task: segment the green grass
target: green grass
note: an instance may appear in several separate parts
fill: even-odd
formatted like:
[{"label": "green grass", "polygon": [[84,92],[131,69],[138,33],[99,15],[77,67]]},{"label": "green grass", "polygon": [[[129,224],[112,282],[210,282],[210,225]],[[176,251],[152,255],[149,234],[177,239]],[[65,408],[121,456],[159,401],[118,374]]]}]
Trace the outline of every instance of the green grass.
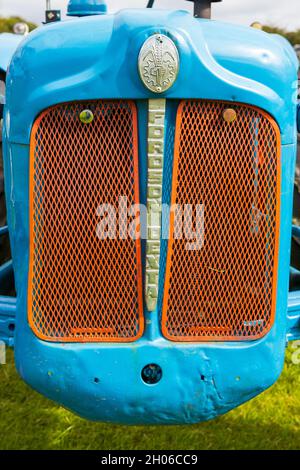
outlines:
[{"label": "green grass", "polygon": [[133,449],[158,450],[237,449],[300,449],[300,365],[294,365],[291,360],[291,348],[287,355],[284,372],[277,384],[257,398],[237,409],[213,421],[191,426],[139,427],[126,427],[88,422],[74,415],[34,392],[19,379],[13,365],[13,356],[11,351],[8,355],[8,365],[0,367],[0,449],[75,449],[120,450]]}]

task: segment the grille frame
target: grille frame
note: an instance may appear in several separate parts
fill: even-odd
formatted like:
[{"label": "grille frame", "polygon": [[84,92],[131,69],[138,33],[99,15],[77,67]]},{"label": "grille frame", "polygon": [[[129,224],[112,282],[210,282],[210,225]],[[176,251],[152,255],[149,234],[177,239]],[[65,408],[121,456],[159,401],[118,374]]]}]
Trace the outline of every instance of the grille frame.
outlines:
[{"label": "grille frame", "polygon": [[29,259],[27,301],[27,316],[29,325],[36,337],[44,341],[55,343],[126,343],[135,342],[143,336],[144,330],[143,292],[142,277],[142,256],[141,241],[139,237],[134,240],[136,255],[137,285],[138,321],[137,334],[129,337],[120,337],[116,336],[106,337],[95,337],[90,335],[74,337],[60,337],[45,335],[38,329],[35,323],[33,313],[33,297],[32,295],[34,260],[34,175],[36,133],[44,117],[48,114],[57,109],[74,105],[81,107],[81,111],[87,108],[89,104],[99,105],[100,104],[126,104],[132,113],[132,151],[134,171],[134,180],[133,184],[134,198],[134,203],[140,203],[139,180],[138,132],[138,119],[136,103],[132,100],[111,100],[107,99],[103,100],[95,100],[93,99],[68,102],[63,102],[45,109],[36,117],[31,130],[30,141],[29,182]]},{"label": "grille frame", "polygon": [[168,241],[167,252],[167,257],[163,296],[161,319],[161,331],[164,338],[173,342],[191,342],[195,343],[222,342],[237,342],[254,341],[263,338],[272,328],[275,322],[277,293],[278,268],[279,258],[280,218],[281,220],[280,203],[281,181],[281,138],[280,129],[275,119],[265,111],[255,106],[248,104],[236,102],[229,102],[220,100],[190,99],[183,99],[179,104],[177,112],[174,151],[171,197],[171,205],[176,204],[177,188],[176,184],[180,154],[181,123],[183,111],[185,104],[192,102],[208,104],[222,104],[230,108],[240,107],[255,111],[263,118],[268,120],[275,133],[276,145],[277,152],[276,153],[276,203],[275,232],[274,260],[272,272],[273,276],[271,302],[271,312],[268,326],[260,333],[252,336],[200,335],[196,336],[178,335],[175,336],[170,333],[167,325],[168,319],[167,313],[168,307],[168,294],[170,287],[170,275],[172,264],[171,260],[173,252],[171,246],[174,240],[174,212],[170,213],[170,237]]}]

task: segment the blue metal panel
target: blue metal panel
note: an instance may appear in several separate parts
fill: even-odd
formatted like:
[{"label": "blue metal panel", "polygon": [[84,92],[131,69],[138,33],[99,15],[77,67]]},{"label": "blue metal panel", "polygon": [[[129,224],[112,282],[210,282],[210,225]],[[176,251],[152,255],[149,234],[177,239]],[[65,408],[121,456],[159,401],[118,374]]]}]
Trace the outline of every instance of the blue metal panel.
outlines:
[{"label": "blue metal panel", "polygon": [[[35,31],[28,36],[23,47],[18,50],[10,71],[8,92],[9,112],[13,117],[8,128],[9,140],[17,143],[28,144],[31,125],[35,117],[48,106],[61,102],[93,98],[119,98],[146,99],[155,96],[145,89],[137,74],[137,57],[144,40],[154,32],[161,32],[171,36],[178,46],[181,64],[178,78],[174,86],[162,95],[170,99],[193,98],[215,99],[217,94],[219,99],[253,104],[267,111],[276,118],[281,129],[283,144],[293,143],[295,138],[295,122],[296,104],[291,105],[294,100],[296,77],[296,65],[295,54],[289,44],[253,28],[241,27],[193,18],[187,11],[124,10],[115,15],[95,16],[52,25]],[[21,112],[22,102],[26,102],[27,113]]]},{"label": "blue metal panel", "polygon": [[83,16],[96,15],[105,14],[107,11],[107,6],[105,0],[69,0],[67,12],[67,16]]},{"label": "blue metal panel", "polygon": [[[237,406],[271,386],[281,374],[286,344],[288,287],[293,183],[296,149],[296,102],[292,101],[297,70],[290,46],[269,35],[252,29],[195,19],[185,12],[130,10],[111,16],[77,20],[33,33],[16,55],[11,66],[8,81],[8,105],[5,118],[5,174],[8,214],[18,299],[15,364],[24,380],[38,391],[89,419],[126,423],[192,423],[212,418]],[[243,102],[259,106],[274,116],[280,126],[282,138],[281,165],[281,213],[277,304],[275,325],[265,337],[257,341],[226,343],[175,343],[165,340],[161,335],[159,325],[159,311],[146,312],[146,333],[138,342],[127,344],[60,344],[41,341],[34,336],[27,322],[27,288],[29,233],[28,194],[29,177],[28,170],[30,129],[35,118],[40,111],[58,102],[96,98],[132,98],[138,101],[140,138],[140,175],[141,201],[145,202],[147,165],[145,149],[147,105],[146,100],[154,95],[144,89],[137,75],[137,54],[144,40],[155,30],[172,36],[179,49],[181,64],[178,82],[163,95],[168,99],[204,98]],[[158,363],[163,369],[163,378],[157,385],[146,385],[141,378],[141,370],[148,363]]]},{"label": "blue metal panel", "polygon": [[18,46],[24,38],[24,36],[8,33],[4,33],[0,34],[0,70],[6,72],[13,55],[15,52]]},{"label": "blue metal panel", "polygon": [[[8,346],[13,346],[14,342],[15,319],[16,315],[16,299],[11,297],[0,295],[0,341],[4,341]],[[13,283],[13,268],[12,261],[8,261],[0,267],[0,289],[1,295],[9,289]],[[8,226],[4,226],[0,228],[0,237],[8,233]]]},{"label": "blue metal panel", "polygon": [[15,320],[16,314],[16,298],[10,297],[6,297],[2,296],[0,299],[0,340],[6,343],[8,347],[13,347],[14,343]]}]

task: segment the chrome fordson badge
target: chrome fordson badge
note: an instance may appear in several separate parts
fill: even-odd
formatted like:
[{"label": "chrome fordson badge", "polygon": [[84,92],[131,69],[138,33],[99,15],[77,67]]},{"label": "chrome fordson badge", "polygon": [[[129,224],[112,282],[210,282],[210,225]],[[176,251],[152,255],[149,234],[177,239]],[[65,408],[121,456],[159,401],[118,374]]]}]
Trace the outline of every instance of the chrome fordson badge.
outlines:
[{"label": "chrome fordson badge", "polygon": [[161,93],[169,89],[175,81],[177,77],[179,69],[179,56],[178,51],[173,41],[168,37],[162,34],[155,34],[146,40],[141,49],[139,54],[138,65],[140,77],[144,85],[151,91],[157,93]]}]

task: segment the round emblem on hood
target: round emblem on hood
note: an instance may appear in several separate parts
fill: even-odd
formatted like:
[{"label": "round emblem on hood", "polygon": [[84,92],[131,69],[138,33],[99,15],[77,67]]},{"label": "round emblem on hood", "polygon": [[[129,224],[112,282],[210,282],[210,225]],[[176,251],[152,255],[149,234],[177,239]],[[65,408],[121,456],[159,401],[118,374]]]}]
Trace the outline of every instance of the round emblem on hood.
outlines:
[{"label": "round emblem on hood", "polygon": [[151,91],[157,93],[161,93],[169,89],[175,81],[177,77],[179,69],[179,56],[178,51],[173,41],[168,37],[162,34],[155,34],[146,40],[141,49],[139,54],[138,65],[140,77],[144,85]]}]

